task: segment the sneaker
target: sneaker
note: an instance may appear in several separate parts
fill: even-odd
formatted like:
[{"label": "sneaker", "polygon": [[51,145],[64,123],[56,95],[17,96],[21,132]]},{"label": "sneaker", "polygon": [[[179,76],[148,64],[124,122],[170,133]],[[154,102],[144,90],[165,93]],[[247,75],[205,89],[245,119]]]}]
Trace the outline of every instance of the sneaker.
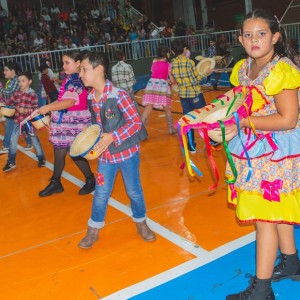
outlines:
[{"label": "sneaker", "polygon": [[211,87],[212,86],[211,82],[207,82],[202,85],[204,86]]},{"label": "sneaker", "polygon": [[6,172],[7,172],[17,167],[16,166],[15,164],[8,163],[4,166],[3,171]]},{"label": "sneaker", "polygon": [[9,148],[3,147],[0,149],[0,154],[5,154],[9,152]]},{"label": "sneaker", "polygon": [[33,146],[30,144],[28,144],[24,149],[26,150],[24,151],[29,151],[33,149]]},{"label": "sneaker", "polygon": [[44,167],[46,165],[46,161],[43,159],[42,159],[38,161],[38,167]]}]

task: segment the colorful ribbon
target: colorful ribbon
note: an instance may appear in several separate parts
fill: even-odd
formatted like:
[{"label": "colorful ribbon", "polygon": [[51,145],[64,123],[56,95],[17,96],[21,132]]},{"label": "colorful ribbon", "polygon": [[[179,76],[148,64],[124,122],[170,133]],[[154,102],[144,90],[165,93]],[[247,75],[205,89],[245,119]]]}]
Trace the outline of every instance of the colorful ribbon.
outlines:
[{"label": "colorful ribbon", "polygon": [[262,180],[261,183],[260,188],[262,188],[264,192],[263,191],[263,196],[265,200],[280,202],[280,197],[279,190],[282,188],[283,182],[281,179],[277,179],[272,182],[266,181],[267,180]]}]

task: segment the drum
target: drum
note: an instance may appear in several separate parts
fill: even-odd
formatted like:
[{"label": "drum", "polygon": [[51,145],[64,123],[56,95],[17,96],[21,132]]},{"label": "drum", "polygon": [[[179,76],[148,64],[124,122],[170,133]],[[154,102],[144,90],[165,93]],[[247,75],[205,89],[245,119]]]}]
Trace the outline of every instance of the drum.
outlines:
[{"label": "drum", "polygon": [[89,160],[95,159],[99,156],[93,149],[96,143],[100,140],[101,132],[101,128],[98,124],[93,124],[83,131],[77,135],[70,147],[70,156],[72,157],[76,157],[80,156],[84,157]]},{"label": "drum", "polygon": [[9,117],[13,117],[15,114],[16,110],[14,106],[10,106],[4,105],[6,106],[1,106],[0,111],[2,116]]},{"label": "drum", "polygon": [[44,127],[44,126],[49,127],[51,118],[49,114],[43,115],[42,116],[41,114],[36,116],[31,119],[30,118],[30,122],[36,129],[40,129]]},{"label": "drum", "polygon": [[198,63],[196,67],[199,73],[207,73],[205,72],[209,69],[214,69],[215,65],[215,60],[211,58],[205,58],[203,59]]},{"label": "drum", "polygon": [[235,123],[232,113],[236,111],[245,102],[246,92],[241,91],[237,92],[235,88],[222,95],[217,98],[218,99],[213,100],[211,104],[205,106],[200,109],[197,109],[185,115],[180,119],[179,118],[178,124],[182,126],[197,125],[201,130],[201,123],[205,123],[207,127],[208,131],[208,136],[216,142],[222,142],[222,136],[217,133],[213,130],[220,127],[218,120],[224,121],[225,126],[230,125]]}]

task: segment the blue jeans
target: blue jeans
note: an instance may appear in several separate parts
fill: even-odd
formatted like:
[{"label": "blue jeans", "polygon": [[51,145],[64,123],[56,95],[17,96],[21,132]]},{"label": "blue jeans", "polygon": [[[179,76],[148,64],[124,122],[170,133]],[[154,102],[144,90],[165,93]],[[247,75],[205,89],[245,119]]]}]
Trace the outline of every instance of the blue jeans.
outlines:
[{"label": "blue jeans", "polygon": [[98,163],[98,174],[102,174],[104,178],[104,184],[102,185],[96,184],[92,207],[92,213],[87,225],[94,228],[100,228],[104,227],[104,221],[106,214],[108,202],[113,188],[117,172],[120,168],[122,174],[127,194],[130,199],[133,216],[133,221],[138,222],[143,222],[146,218],[146,210],[143,192],[140,179],[139,165],[140,163],[140,154],[138,152],[124,162],[113,164],[108,163],[106,164]]},{"label": "blue jeans", "polygon": [[[9,148],[10,146],[10,142],[12,134],[12,133],[15,123],[13,118],[10,118],[6,117],[5,130],[5,135],[3,141],[3,147],[5,148]],[[27,144],[27,145],[31,144],[31,140],[27,135],[22,133],[25,140]]]},{"label": "blue jeans", "polygon": [[[205,106],[206,104],[204,97],[202,93],[200,93],[197,97],[191,98],[181,98],[180,96],[180,100],[184,115],[196,109],[199,109]],[[194,139],[194,129],[191,129],[190,132],[190,137],[188,140],[188,146],[189,150],[194,150],[196,146]]]},{"label": "blue jeans", "polygon": [[[9,148],[8,158],[7,163],[11,164],[15,164],[16,162],[16,157],[18,142],[20,134],[20,126],[14,122],[13,126],[12,131]],[[39,139],[35,131],[35,133],[28,135],[30,142],[28,143],[32,144],[35,150],[38,160],[44,160],[45,158]]]}]

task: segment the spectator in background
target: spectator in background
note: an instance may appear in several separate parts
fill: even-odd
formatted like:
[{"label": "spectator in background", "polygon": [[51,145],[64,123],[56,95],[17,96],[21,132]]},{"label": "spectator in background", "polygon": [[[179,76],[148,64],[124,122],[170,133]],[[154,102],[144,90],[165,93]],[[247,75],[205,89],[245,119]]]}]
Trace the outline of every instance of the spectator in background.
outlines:
[{"label": "spectator in background", "polygon": [[175,36],[185,36],[187,31],[187,27],[181,16],[176,23],[175,30]]},{"label": "spectator in background", "polygon": [[48,72],[49,66],[45,63],[44,63],[40,65],[39,70],[41,73],[41,81],[46,94],[47,94],[48,99],[48,103],[51,103],[58,99],[58,92],[55,85],[53,80],[51,80],[48,74]]},{"label": "spectator in background", "polygon": [[134,101],[134,94],[133,87],[136,82],[134,73],[133,69],[131,65],[126,63],[125,60],[125,55],[123,51],[118,49],[115,53],[115,58],[118,62],[112,68],[111,74],[112,76],[112,81],[114,85],[114,86],[125,89],[128,93],[133,101]]}]

